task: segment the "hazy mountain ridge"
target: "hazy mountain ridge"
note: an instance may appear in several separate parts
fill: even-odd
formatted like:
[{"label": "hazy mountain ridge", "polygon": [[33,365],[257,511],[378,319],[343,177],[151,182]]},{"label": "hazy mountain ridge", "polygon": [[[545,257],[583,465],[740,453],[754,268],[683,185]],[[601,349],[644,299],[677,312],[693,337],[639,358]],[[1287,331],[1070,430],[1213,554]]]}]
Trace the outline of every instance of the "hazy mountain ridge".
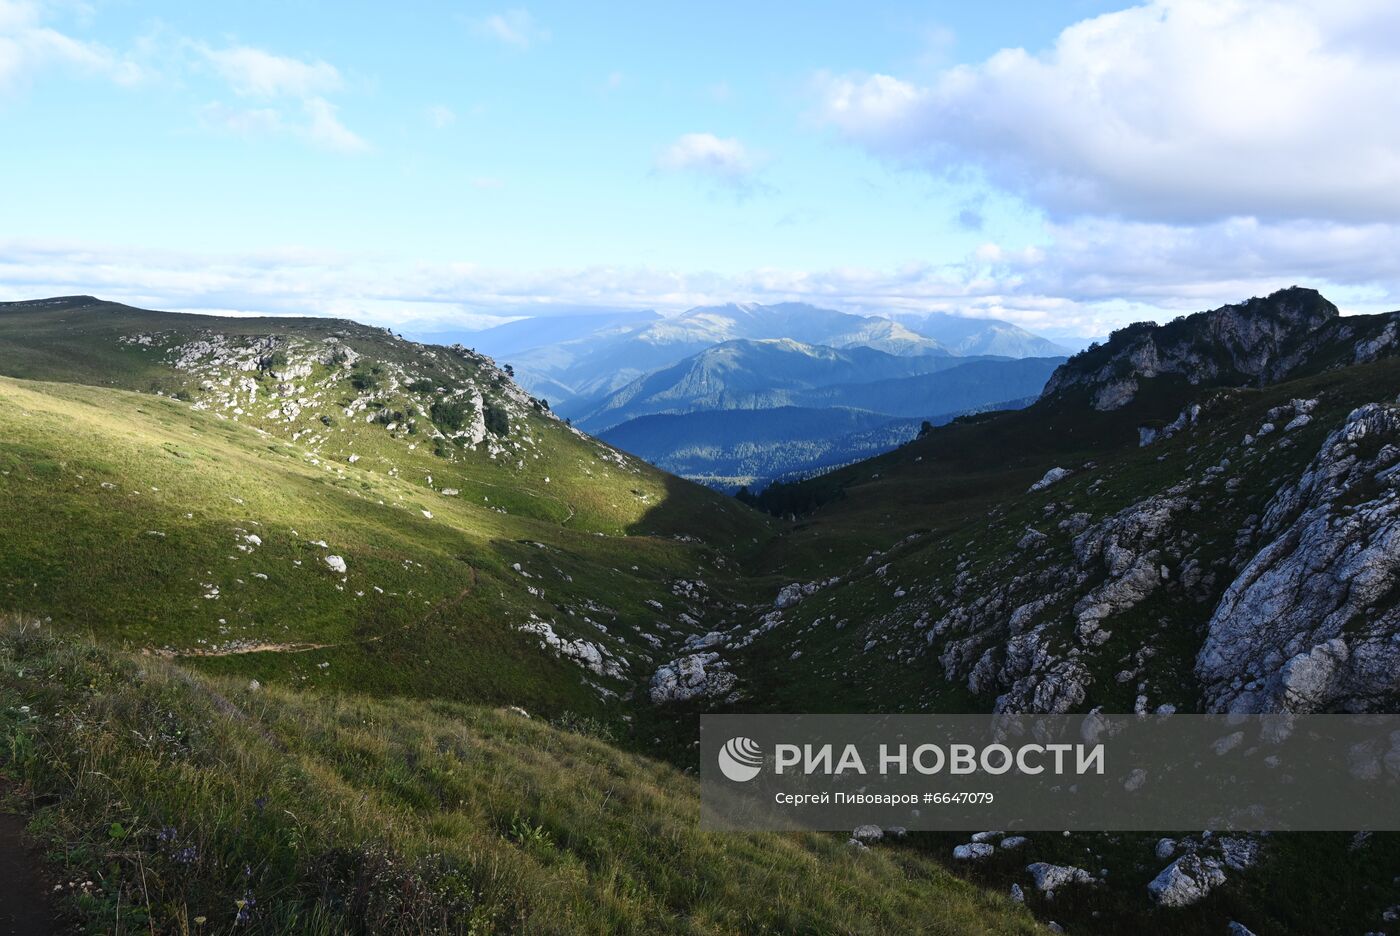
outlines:
[{"label": "hazy mountain ridge", "polygon": [[1069,348],[1010,323],[992,319],[969,318],[948,314],[933,313],[923,317],[908,317],[901,320],[914,331],[934,339],[954,353],[965,356],[982,355],[1013,357],[1066,357],[1070,352]]},{"label": "hazy mountain ridge", "polygon": [[985,319],[963,319],[953,316],[931,316],[921,320],[857,315],[800,303],[761,304],[735,302],[727,305],[696,307],[676,316],[626,324],[626,313],[598,319],[604,326],[589,334],[564,339],[544,338],[531,348],[521,347],[521,336],[529,334],[533,320],[544,337],[559,327],[566,336],[572,326],[552,325],[547,317],[520,322],[465,336],[461,340],[510,362],[522,384],[553,401],[560,412],[575,416],[586,411],[590,404],[634,380],[723,342],[735,340],[791,339],[801,343],[840,348],[869,347],[899,356],[952,354],[951,345],[959,346],[958,355],[993,353],[1009,356],[1056,356],[1065,350],[1008,323]]},{"label": "hazy mountain ridge", "polygon": [[[575,422],[582,428],[595,432],[667,470],[723,487],[759,484],[869,457],[910,440],[924,419],[940,424],[961,413],[1018,405],[1015,401],[1036,397],[1061,358],[996,359],[949,357],[898,357],[864,347],[837,349],[783,340],[726,342],[623,387]],[[800,417],[801,436],[782,427],[783,419]],[[649,417],[708,414],[691,421],[661,421]],[[700,434],[695,440],[677,437],[678,427],[687,425]],[[858,427],[851,422],[856,411],[867,413]],[[726,422],[718,412],[734,414]],[[765,451],[772,463],[761,462]]]},{"label": "hazy mountain ridge", "polygon": [[756,409],[790,404],[794,393],[868,382],[883,378],[925,374],[958,366],[964,359],[947,356],[899,356],[862,346],[841,349],[801,343],[791,339],[726,341],[626,385],[576,419],[578,426],[595,432],[642,415],[685,412],[706,409]]}]

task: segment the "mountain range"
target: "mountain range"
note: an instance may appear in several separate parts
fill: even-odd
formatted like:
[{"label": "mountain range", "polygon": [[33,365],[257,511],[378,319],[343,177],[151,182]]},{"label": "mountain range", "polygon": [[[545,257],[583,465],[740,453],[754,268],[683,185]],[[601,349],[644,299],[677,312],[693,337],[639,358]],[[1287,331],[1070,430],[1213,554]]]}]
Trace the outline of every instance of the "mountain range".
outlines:
[{"label": "mountain range", "polygon": [[[735,499],[673,476],[566,423],[490,358],[466,348],[423,345],[351,321],[171,315],[76,296],[0,306],[0,773],[69,887],[52,898],[93,931],[248,918],[269,933],[320,920],[322,931],[825,932],[1034,933],[1052,921],[1071,933],[1384,932],[1400,856],[1397,834],[1025,833],[945,833],[715,835],[698,831],[698,716],[714,712],[1387,712],[1400,698],[1400,314],[1344,317],[1316,291],[1295,288],[1158,325],[1135,324],[1057,365],[1029,406],[958,416],[881,455]],[[647,437],[704,445],[709,424],[770,410],[650,414]],[[800,430],[840,412],[846,433],[878,432],[865,410],[799,407],[771,442],[801,447]],[[890,379],[929,380],[1006,361],[982,360]]]},{"label": "mountain range", "polygon": [[[762,304],[734,303],[693,308],[677,316],[662,318],[650,313],[624,313],[590,318],[587,333],[579,334],[579,324],[568,319],[539,317],[461,336],[460,341],[512,365],[519,383],[549,400],[562,415],[580,415],[598,401],[631,382],[722,343],[735,340],[783,339],[840,349],[864,346],[898,356],[994,354],[1009,357],[1064,355],[1066,349],[1005,322],[934,315],[906,324],[891,318],[856,315],[799,303]],[[525,336],[533,333],[540,337],[532,347]]]},{"label": "mountain range", "polygon": [[[693,425],[704,426],[704,445],[677,444],[673,425],[644,420],[618,437],[653,462],[726,489],[763,483],[796,470],[815,471],[877,453],[907,440],[923,421],[945,421],[957,414],[1035,396],[1052,368],[1043,363],[1017,366],[1019,358],[1063,358],[1063,348],[1005,322],[935,314],[912,319],[913,327],[887,317],[854,315],[799,303],[769,305],[736,303],[695,308],[667,319],[643,311],[531,318],[463,336],[463,341],[510,364],[514,377],[588,432],[607,432],[637,417],[737,410],[771,410],[766,416],[732,420],[698,419]],[[806,418],[808,449],[800,453],[777,443],[787,434],[780,425],[792,409],[831,410],[823,431],[820,420]],[[968,364],[981,365],[942,380],[928,375]],[[857,432],[842,409],[867,411]]]},{"label": "mountain range", "polygon": [[573,422],[586,430],[671,472],[727,490],[818,471],[886,451],[912,439],[925,421],[938,425],[966,412],[1020,406],[1037,396],[1062,358],[1011,359],[936,355],[898,356],[862,346],[840,349],[802,344],[788,339],[728,341],[624,386]]}]

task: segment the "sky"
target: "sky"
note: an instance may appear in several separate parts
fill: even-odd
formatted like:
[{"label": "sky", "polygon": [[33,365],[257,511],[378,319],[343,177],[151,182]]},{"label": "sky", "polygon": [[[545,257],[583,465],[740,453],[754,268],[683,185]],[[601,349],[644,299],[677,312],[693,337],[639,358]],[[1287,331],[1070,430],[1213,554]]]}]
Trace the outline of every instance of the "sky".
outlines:
[{"label": "sky", "polygon": [[1400,309],[1400,6],[1386,0],[1160,0],[1137,6],[1088,0],[970,3],[448,3],[262,2],[204,4],[95,0],[0,0],[0,300],[85,292],[150,308],[345,316],[402,329],[475,328],[516,316],[639,307],[670,313],[711,302],[800,300],[859,313],[916,314],[934,311],[1003,318],[1047,335],[1100,335],[1128,321],[1166,318],[1296,284],[1316,286],[1351,313]]}]

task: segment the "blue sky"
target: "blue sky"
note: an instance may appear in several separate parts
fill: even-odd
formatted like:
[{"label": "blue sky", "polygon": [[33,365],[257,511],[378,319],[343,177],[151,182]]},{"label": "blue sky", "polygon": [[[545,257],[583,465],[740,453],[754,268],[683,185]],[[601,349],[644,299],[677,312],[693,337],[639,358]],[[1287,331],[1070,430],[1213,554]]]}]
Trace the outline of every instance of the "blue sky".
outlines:
[{"label": "blue sky", "polygon": [[1082,2],[863,4],[667,4],[275,3],[201,4],[0,0],[0,299],[79,290],[162,308],[341,314],[387,323],[477,322],[491,316],[614,305],[675,311],[697,302],[797,298],[856,311],[993,313],[1048,333],[1096,334],[1126,319],[1173,314],[1300,281],[1324,287],[1350,309],[1383,308],[1396,297],[1397,162],[1393,52],[1397,18],[1383,4],[1164,0],[1144,6]]}]

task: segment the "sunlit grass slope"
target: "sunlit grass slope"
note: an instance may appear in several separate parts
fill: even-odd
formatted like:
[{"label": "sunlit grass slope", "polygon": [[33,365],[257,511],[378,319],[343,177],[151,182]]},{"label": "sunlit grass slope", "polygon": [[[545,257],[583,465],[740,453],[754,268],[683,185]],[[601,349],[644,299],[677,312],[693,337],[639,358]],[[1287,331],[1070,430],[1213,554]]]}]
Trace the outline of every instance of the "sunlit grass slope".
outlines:
[{"label": "sunlit grass slope", "polygon": [[247,686],[247,681],[206,677],[164,660],[117,653],[10,621],[0,632],[0,762],[14,795],[38,812],[33,826],[56,861],[61,906],[82,913],[91,931],[383,933],[456,932],[683,933],[1032,933],[1039,928],[1016,904],[956,879],[932,861],[898,848],[854,855],[839,838],[813,835],[707,835],[698,830],[697,783],[674,768],[621,752],[602,740],[502,709]]},{"label": "sunlit grass slope", "polygon": [[703,625],[704,609],[677,596],[674,582],[704,580],[709,605],[721,606],[744,593],[727,573],[770,537],[772,521],[706,489],[675,479],[571,429],[523,394],[493,362],[466,350],[414,345],[380,330],[339,321],[224,319],[156,313],[76,299],[0,306],[0,371],[52,379],[0,379],[0,610],[22,612],[130,650],[183,656],[204,669],[276,682],[593,712],[642,687],[667,650]]}]

